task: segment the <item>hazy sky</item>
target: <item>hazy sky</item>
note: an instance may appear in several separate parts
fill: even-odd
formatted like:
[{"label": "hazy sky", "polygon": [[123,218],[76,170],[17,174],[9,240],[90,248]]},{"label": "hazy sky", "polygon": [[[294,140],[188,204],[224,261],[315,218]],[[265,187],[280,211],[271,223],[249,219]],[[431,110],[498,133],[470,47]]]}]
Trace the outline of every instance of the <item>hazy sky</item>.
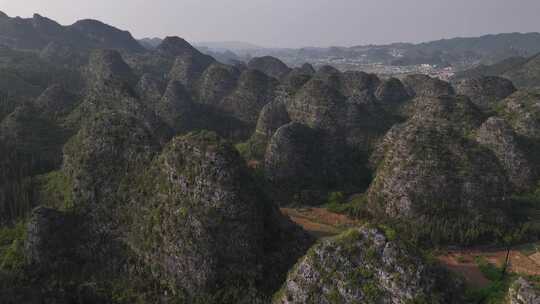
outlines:
[{"label": "hazy sky", "polygon": [[474,36],[488,33],[540,31],[540,0],[0,0],[0,9],[9,15],[27,17],[36,12],[56,20],[63,24],[70,24],[81,18],[94,18],[130,31],[136,37],[176,35],[181,36],[193,42],[202,41],[244,41],[266,46],[284,47],[350,45],[404,41],[415,42],[460,36]]}]

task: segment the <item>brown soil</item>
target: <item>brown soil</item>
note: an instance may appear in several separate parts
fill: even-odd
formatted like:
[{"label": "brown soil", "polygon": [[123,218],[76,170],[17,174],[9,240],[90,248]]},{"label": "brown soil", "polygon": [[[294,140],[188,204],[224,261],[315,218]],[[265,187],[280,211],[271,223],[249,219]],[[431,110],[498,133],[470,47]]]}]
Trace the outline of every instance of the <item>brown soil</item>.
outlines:
[{"label": "brown soil", "polygon": [[[490,281],[484,276],[474,261],[476,257],[483,257],[490,263],[502,267],[506,257],[506,250],[472,250],[461,250],[449,251],[447,254],[439,256],[439,259],[447,269],[464,277],[466,283],[473,287],[485,287]],[[508,271],[514,273],[525,275],[532,275],[536,276],[540,275],[540,253],[536,253],[528,256],[521,252],[513,249],[510,254]]]},{"label": "brown soil", "polygon": [[347,216],[331,212],[323,208],[302,208],[298,209],[288,208],[281,208],[282,213],[287,216],[293,221],[302,227],[311,234],[318,238],[332,236],[336,235],[350,228],[361,225],[361,223],[348,217]]},{"label": "brown soil", "polygon": [[462,276],[467,284],[472,287],[479,288],[486,287],[490,282],[483,274],[475,263],[473,259],[464,258],[461,256],[457,256],[453,254],[448,255],[439,257],[439,261],[449,270]]}]

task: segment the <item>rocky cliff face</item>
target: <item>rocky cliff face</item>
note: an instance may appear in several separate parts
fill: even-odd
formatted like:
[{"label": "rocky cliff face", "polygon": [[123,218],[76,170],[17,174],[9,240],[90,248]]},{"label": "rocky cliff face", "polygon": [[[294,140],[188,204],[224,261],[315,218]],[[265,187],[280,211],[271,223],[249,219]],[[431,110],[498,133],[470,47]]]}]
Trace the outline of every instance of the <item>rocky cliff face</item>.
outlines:
[{"label": "rocky cliff face", "polygon": [[241,72],[234,67],[225,65],[220,63],[212,63],[204,72],[198,82],[198,97],[201,103],[216,106],[218,106],[221,101],[234,90],[239,80]]},{"label": "rocky cliff face", "polygon": [[509,290],[508,295],[508,304],[535,304],[540,303],[540,292],[537,287],[535,287],[529,282],[523,278],[519,278],[512,284]]},{"label": "rocky cliff face", "polygon": [[306,125],[312,128],[325,130],[331,132],[336,132],[339,128],[339,117],[342,117],[345,106],[345,97],[339,93],[336,89],[327,85],[322,81],[314,79],[307,83],[288,105],[288,111],[292,120]]},{"label": "rocky cliff face", "polygon": [[446,95],[453,95],[455,92],[450,84],[441,80],[437,79],[424,75],[411,75],[404,78],[403,81],[404,84],[407,89],[410,96],[423,96],[436,97]]},{"label": "rocky cliff face", "polygon": [[58,167],[61,162],[61,153],[63,145],[72,133],[58,125],[54,118],[47,115],[32,104],[18,107],[0,122],[0,140],[14,148],[21,157],[27,160],[33,169],[39,172],[45,172]]},{"label": "rocky cliff face", "polygon": [[196,123],[195,121],[197,117],[196,109],[191,96],[185,87],[179,81],[171,81],[168,85],[160,101],[155,106],[156,113],[167,125],[178,133],[183,133],[193,129]]},{"label": "rocky cliff face", "polygon": [[[418,109],[417,113],[405,123],[394,127],[382,141],[372,159],[374,165],[377,169],[375,178],[368,192],[369,201],[375,209],[380,208],[381,212],[393,218],[408,218],[420,222],[426,221],[425,229],[441,230],[428,233],[442,233],[444,238],[473,238],[481,237],[484,230],[482,226],[486,222],[501,220],[496,214],[503,208],[510,189],[506,173],[495,155],[487,149],[483,148],[469,138],[467,134],[475,129],[480,120],[471,115],[470,125],[455,125],[452,119],[467,117],[463,112],[465,103],[459,106],[453,98],[449,107],[440,108],[441,100],[433,103],[435,111]],[[466,237],[453,234],[451,227],[461,226],[462,231],[469,231]],[[443,222],[445,227],[428,227],[431,220]]]},{"label": "rocky cliff face", "polygon": [[509,79],[518,87],[523,89],[532,88],[539,88],[540,70],[540,55],[537,54],[518,64],[517,64],[510,69],[504,72],[502,76]]},{"label": "rocky cliff face", "polygon": [[136,83],[136,77],[131,69],[124,61],[121,56],[117,51],[109,50],[99,50],[92,52],[87,69],[88,77],[93,82],[88,85],[104,84],[117,82],[121,83],[123,82],[132,85]]},{"label": "rocky cliff face", "polygon": [[54,120],[66,117],[73,109],[77,102],[79,98],[65,89],[63,85],[52,85],[45,90],[34,102],[35,107],[45,116],[49,117]]},{"label": "rocky cliff face", "polygon": [[256,129],[256,133],[268,139],[276,132],[278,128],[290,122],[290,118],[284,101],[280,99],[277,99],[264,106],[260,113],[257,123]]},{"label": "rocky cliff face", "polygon": [[251,69],[257,70],[266,74],[271,77],[278,79],[281,79],[287,75],[292,70],[288,66],[278,59],[270,56],[255,58],[251,60],[248,64],[248,68]]},{"label": "rocky cliff face", "polygon": [[175,61],[169,73],[168,77],[172,80],[180,81],[183,85],[190,89],[193,89],[196,82],[202,74],[215,60],[211,57],[201,53],[184,40],[177,37],[166,37],[157,50],[158,54],[170,56],[175,58]]},{"label": "rocky cliff face", "polygon": [[[270,287],[275,285],[298,255],[302,253],[311,240],[296,227],[286,221],[272,205],[267,205],[255,186],[246,168],[234,148],[210,133],[199,133],[176,138],[167,146],[155,164],[141,180],[145,185],[139,192],[141,196],[137,204],[139,210],[135,216],[136,222],[130,238],[132,246],[151,265],[157,267],[154,274],[176,286],[191,299],[209,296],[234,295],[239,300],[248,301],[254,292],[266,292],[262,286]],[[285,255],[285,247],[290,256]]]},{"label": "rocky cliff face", "polygon": [[507,97],[516,91],[516,89],[510,80],[493,76],[487,76],[485,77],[471,78],[462,80],[456,84],[456,93],[468,96],[475,105],[484,110],[488,110],[494,107],[497,103],[499,101]]},{"label": "rocky cliff face", "polygon": [[25,242],[25,256],[29,263],[41,271],[58,271],[63,268],[73,266],[69,263],[75,263],[79,254],[77,247],[83,238],[82,231],[78,225],[77,218],[72,215],[52,209],[43,207],[39,207],[33,210],[27,228],[27,236]]},{"label": "rocky cliff face", "polygon": [[284,192],[286,187],[293,193],[297,191],[308,191],[306,187],[312,188],[314,184],[319,184],[324,178],[322,174],[326,165],[322,163],[324,158],[323,135],[307,126],[297,123],[290,123],[279,128],[270,141],[266,150],[265,161],[265,170],[267,178],[273,183],[280,186],[277,187]]},{"label": "rocky cliff face", "polygon": [[115,112],[102,112],[94,116],[92,120],[83,126],[76,136],[71,139],[64,149],[64,160],[63,171],[73,182],[73,189],[75,201],[85,204],[101,204],[112,200],[121,180],[128,172],[149,161],[160,148],[160,140],[149,126],[135,117]]},{"label": "rocky cliff face", "polygon": [[372,228],[361,228],[352,230],[334,238],[324,240],[310,249],[307,255],[302,258],[290,273],[283,287],[274,297],[273,303],[409,303],[420,302],[431,303],[458,303],[459,298],[456,294],[452,294],[452,283],[443,281],[441,274],[422,260],[419,255],[396,240],[391,239],[379,230]]},{"label": "rocky cliff face", "polygon": [[137,93],[144,101],[148,103],[151,107],[160,101],[165,91],[166,85],[163,80],[150,74],[147,73],[142,75],[137,84],[135,89]]},{"label": "rocky cliff face", "polygon": [[503,119],[492,117],[485,122],[476,132],[476,140],[481,144],[493,151],[506,171],[514,187],[519,190],[526,190],[533,186],[536,173],[535,165],[531,161],[527,152],[527,148],[523,147],[523,142],[519,139],[517,135],[513,130]]},{"label": "rocky cliff face", "polygon": [[220,103],[219,108],[223,111],[230,114],[240,120],[250,124],[255,125],[260,112],[264,106],[274,99],[279,82],[274,79],[267,76],[261,72],[254,70],[246,70],[241,74],[235,89],[225,98]]},{"label": "rocky cliff face", "polygon": [[425,96],[416,98],[404,106],[405,110],[406,116],[419,122],[424,119],[426,120],[439,119],[448,121],[455,125],[456,129],[461,130],[465,133],[470,132],[480,126],[482,121],[486,119],[485,114],[473,104],[469,98],[465,96],[452,96],[442,95],[438,97],[429,97]]},{"label": "rocky cliff face", "polygon": [[540,94],[535,91],[520,90],[502,101],[501,104],[501,114],[510,124],[518,134],[527,138],[536,139],[540,139]]},{"label": "rocky cliff face", "polygon": [[408,99],[409,97],[408,93],[403,85],[401,81],[395,78],[390,78],[390,79],[383,81],[380,86],[376,89],[375,95],[381,102],[386,103],[393,103],[402,102]]}]

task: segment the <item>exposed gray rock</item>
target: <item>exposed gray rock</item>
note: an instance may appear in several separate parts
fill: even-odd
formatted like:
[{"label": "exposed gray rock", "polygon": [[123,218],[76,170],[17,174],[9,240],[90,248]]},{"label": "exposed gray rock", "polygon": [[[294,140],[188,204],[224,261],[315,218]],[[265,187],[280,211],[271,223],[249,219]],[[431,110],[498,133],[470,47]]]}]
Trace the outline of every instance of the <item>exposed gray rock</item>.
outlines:
[{"label": "exposed gray rock", "polygon": [[172,80],[168,85],[166,90],[161,99],[157,104],[155,108],[156,109],[156,113],[166,124],[177,132],[185,132],[191,130],[194,126],[194,121],[197,117],[196,109],[191,98],[191,96],[185,87],[180,82]]},{"label": "exposed gray rock", "polygon": [[52,85],[45,90],[35,101],[34,104],[37,110],[41,112],[41,116],[42,115],[51,119],[56,119],[67,116],[73,109],[76,103],[78,98],[74,95],[70,93],[61,85]]},{"label": "exposed gray rock", "polygon": [[94,50],[90,57],[89,63],[86,69],[91,82],[90,86],[98,84],[119,83],[135,84],[137,80],[131,69],[123,60],[119,52],[112,50]]},{"label": "exposed gray rock", "polygon": [[236,87],[232,93],[222,100],[219,106],[219,109],[242,121],[255,126],[257,120],[260,112],[265,105],[274,99],[279,82],[261,72],[254,70],[246,70],[241,74]]},{"label": "exposed gray rock", "polygon": [[212,63],[204,72],[199,80],[197,85],[198,99],[199,103],[207,104],[215,106],[219,106],[220,101],[232,92],[235,88],[240,77],[240,71],[234,67],[218,63]]},{"label": "exposed gray rock", "polygon": [[432,97],[424,96],[415,98],[412,102],[405,106],[408,116],[419,122],[423,120],[442,119],[451,122],[456,128],[462,130],[465,134],[479,127],[484,119],[484,114],[472,103],[468,97],[464,96],[454,96],[442,95],[438,97]]},{"label": "exposed gray rock", "polygon": [[471,78],[459,81],[456,85],[456,93],[468,96],[475,105],[484,110],[492,109],[499,101],[514,93],[516,89],[510,80],[504,78],[493,76],[487,76],[483,77]]},{"label": "exposed gray rock", "polygon": [[339,91],[343,96],[350,97],[365,92],[373,95],[380,83],[379,79],[376,75],[358,71],[349,71],[342,73],[338,70],[330,66],[322,66],[314,76],[314,78],[323,82],[327,85]]},{"label": "exposed gray rock", "polygon": [[354,189],[360,188],[358,180],[363,171],[362,165],[355,159],[355,155],[347,145],[343,136],[335,136],[320,129],[314,129],[297,122],[292,122],[279,128],[269,141],[264,158],[264,171],[266,177],[275,190],[274,199],[282,205],[295,204],[308,204],[315,205],[324,201],[328,191],[337,185],[344,188],[352,184]]},{"label": "exposed gray rock", "polygon": [[48,61],[53,63],[57,63],[63,65],[79,66],[83,64],[87,55],[86,52],[82,53],[71,46],[60,42],[53,41],[48,44],[41,50],[39,54],[40,58]]},{"label": "exposed gray rock", "polygon": [[276,99],[263,107],[259,116],[256,129],[256,133],[261,135],[266,138],[270,138],[275,132],[278,128],[290,122],[290,118],[288,114],[287,109],[283,101],[279,99]]},{"label": "exposed gray rock", "polygon": [[310,249],[307,255],[303,257],[290,273],[282,289],[274,296],[273,303],[288,304],[299,303],[319,303],[323,304],[340,303],[386,303],[398,304],[422,302],[427,303],[461,303],[457,293],[459,284],[455,281],[454,285],[444,277],[444,272],[425,263],[422,259],[420,254],[396,240],[392,240],[375,228],[357,228],[331,239],[325,239]]},{"label": "exposed gray rock", "polygon": [[183,39],[178,37],[166,37],[157,49],[158,53],[166,56],[175,57],[175,61],[169,73],[169,79],[179,81],[190,90],[194,89],[196,82],[203,73],[215,60],[211,57],[200,52]]},{"label": "exposed gray rock", "polygon": [[527,190],[534,185],[535,170],[534,166],[530,161],[520,143],[517,136],[510,126],[502,118],[490,117],[476,132],[476,141],[493,151],[506,171],[514,187],[519,190]]},{"label": "exposed gray rock", "polygon": [[306,63],[301,66],[301,67],[294,69],[294,70],[306,75],[314,75],[316,72],[315,68],[310,64],[308,63]]},{"label": "exposed gray rock", "polygon": [[504,99],[501,103],[501,114],[510,124],[519,135],[532,139],[540,139],[540,92],[521,90]]},{"label": "exposed gray rock", "polygon": [[266,74],[271,77],[278,79],[281,79],[287,75],[291,70],[287,65],[278,59],[274,57],[268,56],[263,57],[253,58],[248,64],[248,68],[251,69],[257,70]]},{"label": "exposed gray rock", "polygon": [[294,71],[290,73],[280,82],[282,83],[283,91],[287,92],[290,94],[294,94],[300,90],[308,81],[312,79],[312,76],[310,75],[305,74],[301,73],[295,73]]},{"label": "exposed gray rock", "polygon": [[21,158],[28,158],[34,169],[41,173],[44,170],[51,170],[58,167],[62,161],[62,147],[71,135],[71,133],[58,125],[54,118],[32,104],[27,104],[18,107],[0,122],[0,140],[7,144],[11,145]]},{"label": "exposed gray rock", "polygon": [[377,169],[375,177],[368,191],[368,197],[372,210],[393,218],[404,219],[418,226],[417,234],[427,233],[433,237],[432,241],[469,242],[481,237],[490,227],[484,230],[483,226],[496,225],[504,220],[501,211],[506,205],[510,187],[505,171],[493,153],[464,136],[462,131],[450,121],[443,119],[424,119],[416,117],[403,124],[395,126],[382,141],[372,161]]},{"label": "exposed gray rock", "polygon": [[64,157],[63,172],[72,181],[73,201],[83,206],[96,205],[105,205],[114,201],[116,193],[123,178],[129,171],[134,170],[149,162],[159,149],[163,134],[157,134],[158,130],[152,128],[151,124],[143,122],[132,116],[115,112],[101,112],[83,126],[79,132],[66,145],[64,149]]},{"label": "exposed gray rock", "polygon": [[188,88],[193,89],[196,83],[199,78],[203,73],[214,61],[212,58],[205,55],[193,53],[187,53],[187,54],[177,57],[168,75],[169,79],[178,81]]},{"label": "exposed gray rock", "polygon": [[165,56],[174,57],[187,57],[196,54],[203,55],[201,53],[185,40],[179,37],[173,36],[169,36],[164,39],[156,48],[157,53]]},{"label": "exposed gray rock", "polygon": [[52,266],[65,259],[74,254],[74,247],[70,248],[74,244],[75,230],[74,221],[69,219],[67,215],[59,211],[43,207],[37,207],[32,213],[27,228],[27,237],[25,243],[25,255],[28,263],[41,268],[53,268]]},{"label": "exposed gray rock", "polygon": [[146,73],[147,74],[143,74],[136,86],[136,90],[142,100],[149,104],[151,107],[157,103],[161,99],[165,89],[165,86],[162,79],[155,77],[150,74]]},{"label": "exposed gray rock", "polygon": [[534,286],[524,278],[520,277],[510,286],[508,294],[508,298],[509,304],[540,304],[540,289]]},{"label": "exposed gray rock", "polygon": [[324,83],[323,81],[317,79],[313,79],[306,84],[296,95],[287,106],[292,121],[301,123],[315,129],[322,129],[332,133],[337,131],[340,127],[340,118],[345,116],[344,112],[346,100],[340,92]]},{"label": "exposed gray rock", "polygon": [[272,182],[285,184],[296,180],[302,183],[306,180],[310,180],[317,177],[321,167],[322,151],[320,134],[308,127],[299,123],[294,122],[280,127],[272,138],[267,149],[265,159],[265,169],[267,176]]},{"label": "exposed gray rock", "polygon": [[348,98],[345,112],[346,116],[340,120],[344,125],[345,135],[348,145],[369,155],[376,144],[392,126],[396,122],[395,118],[386,111],[381,103],[377,101],[374,95],[365,90],[358,94]]},{"label": "exposed gray rock", "polygon": [[408,95],[412,97],[417,96],[423,96],[436,97],[444,95],[451,95],[456,94],[450,83],[434,78],[432,78],[426,75],[410,75],[405,77],[402,81],[408,91]]},{"label": "exposed gray rock", "polygon": [[375,95],[381,102],[386,103],[395,103],[402,102],[408,99],[409,96],[405,88],[399,79],[394,78],[390,78],[390,79],[383,81],[376,90]]},{"label": "exposed gray rock", "polygon": [[368,74],[364,72],[354,71],[348,71],[341,74],[341,77],[339,89],[341,93],[345,96],[349,97],[357,95],[366,92],[374,95],[381,82],[379,78],[374,74]]},{"label": "exposed gray rock", "polygon": [[277,283],[282,280],[287,270],[311,243],[311,239],[301,230],[283,217],[275,207],[268,203],[256,187],[245,165],[233,147],[212,133],[197,133],[173,139],[153,165],[141,178],[141,190],[135,199],[136,205],[134,228],[129,239],[132,246],[154,270],[154,275],[161,280],[166,280],[188,299],[212,299],[218,304],[221,298],[241,288],[242,292],[234,294],[238,303],[249,303],[254,292],[263,294],[276,288]]}]

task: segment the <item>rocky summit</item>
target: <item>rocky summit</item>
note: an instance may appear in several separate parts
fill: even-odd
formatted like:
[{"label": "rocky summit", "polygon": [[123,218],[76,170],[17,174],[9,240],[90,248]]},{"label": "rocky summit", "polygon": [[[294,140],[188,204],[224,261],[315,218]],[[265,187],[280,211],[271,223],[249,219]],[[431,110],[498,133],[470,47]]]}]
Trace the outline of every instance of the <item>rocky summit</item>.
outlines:
[{"label": "rocky summit", "polygon": [[[406,122],[393,127],[381,142],[371,159],[376,170],[375,177],[368,192],[368,198],[373,209],[393,218],[416,218],[416,223],[426,220],[418,229],[425,229],[428,234],[434,233],[449,238],[458,237],[465,241],[470,235],[473,239],[485,232],[484,226],[495,225],[504,218],[502,210],[506,204],[510,189],[510,183],[502,165],[494,154],[469,138],[468,134],[479,126],[479,118],[474,116],[474,107],[464,108],[456,105],[456,99],[449,100],[451,107],[438,108],[445,103],[441,98],[425,103],[426,109],[422,109]],[[430,226],[432,215],[443,221],[442,225]],[[457,235],[451,232],[458,226],[463,230],[464,235]],[[461,126],[463,117],[470,117],[470,122]],[[460,214],[456,218],[450,214]]]},{"label": "rocky summit", "polygon": [[473,102],[479,107],[486,110],[496,105],[497,102],[507,97],[516,91],[516,89],[511,81],[503,78],[490,76],[476,78],[466,79],[459,82],[456,86],[456,90],[458,94],[469,96]]},{"label": "rocky summit", "polygon": [[[29,19],[0,14],[0,304],[26,303],[31,304],[279,304],[292,303],[455,304],[538,304],[538,243],[540,239],[540,97],[535,81],[540,43],[535,34],[512,34],[493,37],[454,39],[425,44],[288,49],[267,49],[235,42],[196,44],[176,36],[136,40],[128,32],[89,18],[65,26],[37,13]],[[520,55],[490,66],[496,59]]]},{"label": "rocky summit", "polygon": [[459,303],[459,283],[452,287],[452,282],[441,280],[444,276],[444,271],[426,263],[416,252],[412,251],[403,244],[375,228],[363,227],[346,232],[334,238],[325,240],[311,248],[307,255],[302,258],[290,273],[281,290],[275,294],[273,303],[413,303]]},{"label": "rocky summit", "polygon": [[[255,58],[251,60],[248,64],[248,68],[261,71],[269,76],[273,77],[277,79],[280,79],[288,74],[292,70],[288,66],[278,59],[270,56]],[[304,70],[310,71],[309,67],[306,67]]]}]

